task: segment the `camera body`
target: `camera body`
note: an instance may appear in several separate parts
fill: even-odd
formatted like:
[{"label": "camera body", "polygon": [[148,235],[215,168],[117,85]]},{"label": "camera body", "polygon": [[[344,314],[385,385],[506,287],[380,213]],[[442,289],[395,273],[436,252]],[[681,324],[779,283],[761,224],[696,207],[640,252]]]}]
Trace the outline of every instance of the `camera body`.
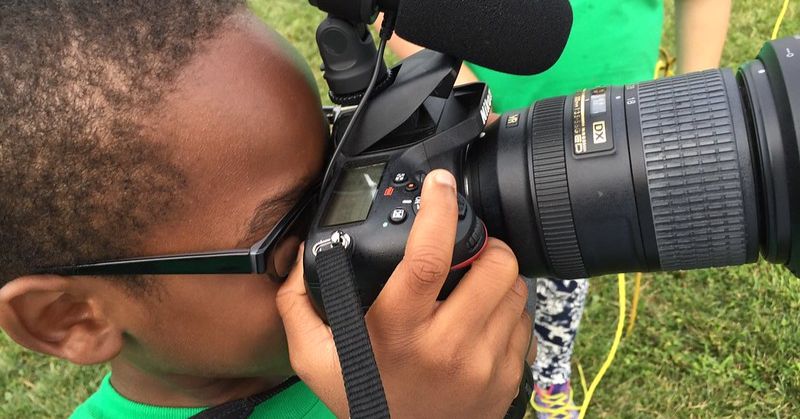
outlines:
[{"label": "camera body", "polygon": [[[395,69],[398,75],[392,88],[370,105],[364,119],[366,131],[358,132],[354,140],[372,139],[344,149],[332,169],[331,186],[321,192],[320,203],[305,244],[304,265],[307,287],[320,312],[324,313],[315,259],[319,251],[331,245],[333,235],[345,246],[351,259],[362,307],[365,311],[378,295],[404,254],[405,245],[421,202],[421,189],[425,176],[433,169],[442,168],[460,176],[468,145],[481,136],[491,108],[491,95],[485,84],[477,83],[453,89],[454,69],[459,63],[434,52],[424,52]],[[487,241],[487,228],[464,197],[462,182],[458,199],[459,214],[451,270],[440,295],[442,299],[447,296],[483,249]],[[353,114],[346,112],[338,115],[333,125],[333,136],[338,139]],[[384,130],[399,122],[386,120],[410,112],[410,116],[385,135]],[[419,65],[427,67],[420,80]],[[420,84],[428,85],[428,93]]]},{"label": "camera body", "polygon": [[[342,104],[361,102],[357,109],[334,108],[332,135],[336,148],[322,184],[319,205],[311,222],[303,259],[306,287],[318,312],[330,322],[340,354],[346,383],[367,376],[377,377],[376,367],[368,358],[354,363],[356,355],[371,352],[363,320],[352,308],[359,303],[362,314],[368,310],[402,259],[416,214],[424,204],[421,200],[421,189],[425,176],[433,169],[447,169],[458,179],[458,219],[450,271],[438,297],[445,299],[483,250],[488,240],[488,229],[469,204],[467,178],[464,174],[470,144],[485,136],[484,129],[491,113],[492,97],[486,85],[479,83],[453,88],[462,63],[460,59],[425,49],[385,72],[381,53],[363,40],[361,27],[329,16],[316,33],[332,101]],[[533,380],[529,366],[521,365],[523,373],[518,392],[505,417],[522,419],[533,390]],[[336,274],[351,277],[333,286],[332,263],[318,263],[318,254],[325,251],[345,257],[352,270]],[[367,86],[363,62],[369,56],[378,57],[372,78]],[[326,307],[320,276],[326,275],[327,301],[333,307]],[[379,95],[369,95],[379,77],[383,75]],[[376,393],[370,402],[380,404],[382,397]],[[387,32],[384,27],[381,32],[384,46]],[[338,269],[346,264],[340,259],[335,264]],[[354,93],[354,85],[366,90]]]}]

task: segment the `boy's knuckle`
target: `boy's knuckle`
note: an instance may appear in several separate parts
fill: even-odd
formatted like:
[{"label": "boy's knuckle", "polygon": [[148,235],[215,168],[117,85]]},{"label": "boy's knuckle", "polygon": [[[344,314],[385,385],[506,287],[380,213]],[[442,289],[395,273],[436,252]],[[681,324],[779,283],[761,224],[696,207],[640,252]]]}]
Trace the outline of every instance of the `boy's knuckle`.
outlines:
[{"label": "boy's knuckle", "polygon": [[409,284],[414,292],[425,294],[429,291],[430,287],[437,285],[448,273],[450,266],[450,261],[446,260],[438,249],[430,248],[422,248],[409,259],[407,265],[407,270],[410,276]]},{"label": "boy's knuckle", "polygon": [[469,380],[472,386],[476,388],[486,388],[491,386],[494,373],[494,367],[491,359],[477,359],[469,366],[468,373]]},{"label": "boy's knuckle", "polygon": [[512,278],[515,280],[519,273],[518,264],[517,260],[513,252],[506,244],[501,241],[492,239],[491,247],[490,245],[481,257],[482,261],[487,267],[487,269],[497,273],[497,275],[505,279]]}]

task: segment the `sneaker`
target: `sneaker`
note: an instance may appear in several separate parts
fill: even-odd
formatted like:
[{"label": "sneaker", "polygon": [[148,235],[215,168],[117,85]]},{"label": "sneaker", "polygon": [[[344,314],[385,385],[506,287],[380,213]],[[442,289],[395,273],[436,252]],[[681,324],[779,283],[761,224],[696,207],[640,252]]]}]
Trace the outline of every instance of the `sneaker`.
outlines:
[{"label": "sneaker", "polygon": [[542,389],[538,385],[534,385],[535,395],[534,394],[533,406],[537,419],[578,419],[580,409],[573,403],[571,387],[569,382],[562,384],[553,385],[548,388]]}]

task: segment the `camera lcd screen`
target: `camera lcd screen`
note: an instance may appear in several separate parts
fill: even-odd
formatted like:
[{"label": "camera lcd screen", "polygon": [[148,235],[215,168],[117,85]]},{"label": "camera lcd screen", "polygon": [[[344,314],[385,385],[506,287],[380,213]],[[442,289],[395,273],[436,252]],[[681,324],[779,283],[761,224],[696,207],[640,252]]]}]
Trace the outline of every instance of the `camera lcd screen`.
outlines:
[{"label": "camera lcd screen", "polygon": [[338,180],[333,192],[328,206],[321,220],[321,226],[327,227],[355,222],[364,221],[367,217],[376,194],[386,163],[381,163],[367,166],[346,169]]}]

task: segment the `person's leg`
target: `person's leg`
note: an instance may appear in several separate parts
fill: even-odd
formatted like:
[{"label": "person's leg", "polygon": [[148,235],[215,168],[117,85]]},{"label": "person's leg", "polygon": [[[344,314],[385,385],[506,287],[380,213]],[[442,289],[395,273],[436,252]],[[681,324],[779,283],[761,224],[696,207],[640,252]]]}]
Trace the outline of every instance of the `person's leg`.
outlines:
[{"label": "person's leg", "polygon": [[[537,401],[539,417],[562,417],[557,415],[547,416],[548,413],[569,414],[574,413],[571,401],[571,390],[569,385],[571,370],[571,357],[588,290],[588,280],[561,280],[545,278],[539,278],[535,281],[537,298],[534,317],[534,332],[538,344],[536,361],[531,367],[537,390]],[[559,394],[566,394],[561,398]],[[569,409],[569,413],[564,410]]]},{"label": "person's leg", "polygon": [[563,384],[569,381],[571,372],[571,357],[588,290],[588,280],[561,280],[546,278],[537,278],[536,283],[537,302],[534,317],[534,330],[538,343],[538,351],[536,361],[532,367],[535,382],[541,387],[548,387],[555,384]]}]

